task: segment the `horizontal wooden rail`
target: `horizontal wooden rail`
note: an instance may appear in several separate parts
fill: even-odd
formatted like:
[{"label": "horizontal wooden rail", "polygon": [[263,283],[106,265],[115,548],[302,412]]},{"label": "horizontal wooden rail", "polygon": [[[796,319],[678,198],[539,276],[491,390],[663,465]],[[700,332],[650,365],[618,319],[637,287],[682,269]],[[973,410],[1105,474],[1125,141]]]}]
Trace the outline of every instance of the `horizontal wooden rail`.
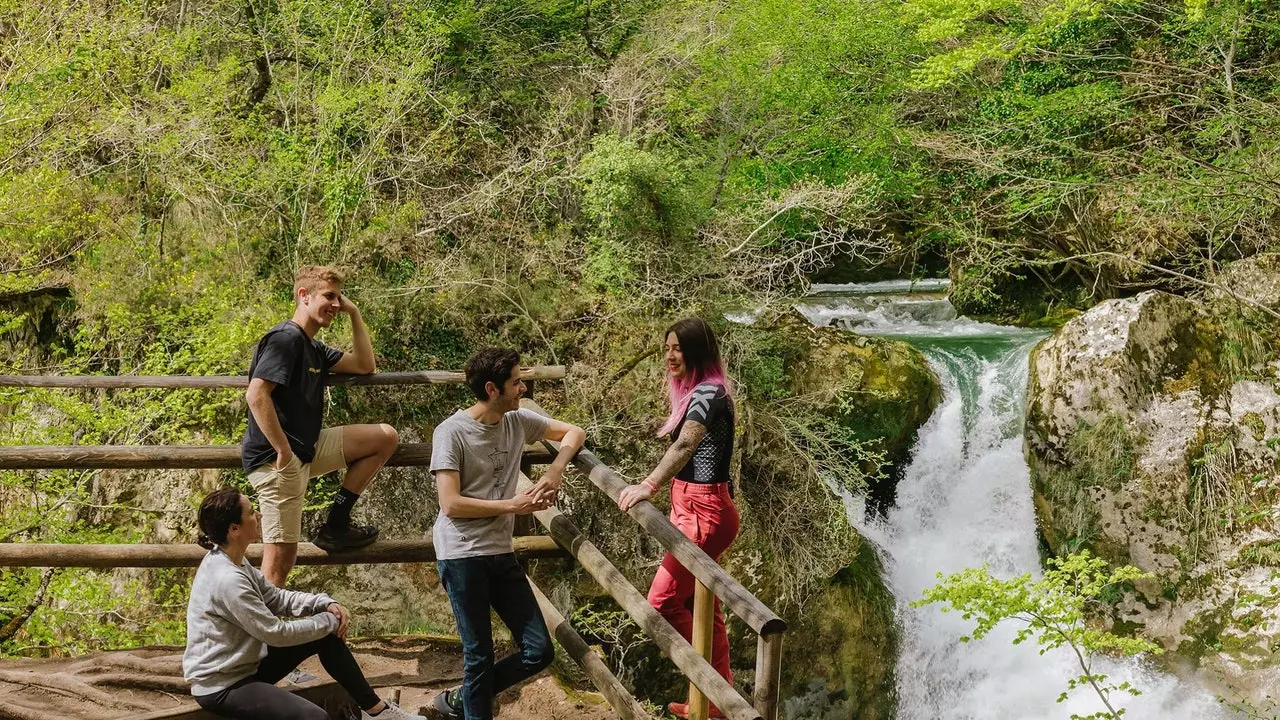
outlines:
[{"label": "horizontal wooden rail", "polygon": [[[236,445],[184,446],[152,445],[142,446],[109,446],[0,446],[0,470],[77,469],[180,469],[241,468],[241,447]],[[396,452],[388,462],[387,466],[427,466],[431,462],[431,443],[400,443]],[[526,458],[533,462],[548,462],[552,457],[542,444],[526,446]]]},{"label": "horizontal wooden rail", "polygon": [[[208,552],[197,544],[60,544],[0,543],[0,567],[78,567],[101,568],[130,567],[143,568],[197,567]],[[344,553],[330,554],[311,543],[299,543],[297,565],[336,565],[434,562],[436,557],[433,541],[429,538],[378,541],[364,548]],[[518,557],[529,558],[567,557],[567,553],[551,538],[543,536],[514,537],[515,551]],[[256,565],[261,563],[262,544],[253,544],[245,555]]]},{"label": "horizontal wooden rail", "polygon": [[[638,503],[627,513],[635,520],[698,579],[702,581],[728,608],[758,634],[767,635],[785,632],[786,622],[751,593],[672,524],[658,508],[646,501]],[[590,477],[592,482],[616,503],[620,493],[629,483],[585,447],[575,457],[574,464]],[[532,401],[524,400],[524,405],[545,416],[547,412]],[[556,444],[544,442],[550,454],[558,452]]]},{"label": "horizontal wooden rail", "polygon": [[[147,376],[133,375],[111,376],[42,376],[0,375],[0,387],[31,387],[85,389],[168,388],[193,388],[206,389],[247,388],[248,376]],[[465,382],[464,373],[448,371],[412,371],[379,373],[364,375],[330,375],[328,385],[375,386],[439,384],[456,384]],[[535,366],[523,369],[522,376],[524,380],[562,380],[567,374],[565,366],[551,366]]]},{"label": "horizontal wooden rail", "polygon": [[[553,507],[533,514],[559,544],[570,552],[578,562],[619,604],[638,625],[677,666],[730,720],[761,720],[762,716],[683,638],[675,628],[652,607],[647,600],[581,531],[557,509]],[[521,488],[529,487],[528,477],[522,477]]]}]

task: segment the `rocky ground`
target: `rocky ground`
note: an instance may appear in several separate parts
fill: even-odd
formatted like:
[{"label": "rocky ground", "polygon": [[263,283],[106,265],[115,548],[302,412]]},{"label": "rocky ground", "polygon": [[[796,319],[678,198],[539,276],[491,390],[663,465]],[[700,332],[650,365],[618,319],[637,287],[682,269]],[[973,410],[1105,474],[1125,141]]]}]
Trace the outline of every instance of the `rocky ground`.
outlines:
[{"label": "rocky ground", "polygon": [[[0,661],[0,718],[7,720],[80,720],[185,718],[206,720],[212,717],[198,711],[181,676],[181,648],[146,648],[73,659]],[[460,682],[461,653],[456,641],[425,636],[353,640],[351,645],[367,677],[383,697],[398,698],[401,706],[415,712],[428,705],[437,693]],[[499,717],[505,720],[609,720],[617,717],[599,694],[566,689],[548,674],[502,695]],[[351,702],[341,690],[336,689],[314,657],[301,667],[319,678],[298,691],[329,710],[333,718],[350,718]]]}]

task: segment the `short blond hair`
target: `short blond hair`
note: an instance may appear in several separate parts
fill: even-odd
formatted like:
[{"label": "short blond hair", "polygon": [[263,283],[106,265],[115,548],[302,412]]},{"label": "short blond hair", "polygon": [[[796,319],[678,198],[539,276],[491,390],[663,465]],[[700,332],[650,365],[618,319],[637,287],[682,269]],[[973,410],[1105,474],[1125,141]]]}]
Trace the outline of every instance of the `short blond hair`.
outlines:
[{"label": "short blond hair", "polygon": [[295,273],[293,290],[295,297],[299,289],[305,288],[310,292],[315,289],[316,284],[323,281],[336,286],[341,286],[345,279],[342,271],[330,266],[308,265],[299,268]]}]

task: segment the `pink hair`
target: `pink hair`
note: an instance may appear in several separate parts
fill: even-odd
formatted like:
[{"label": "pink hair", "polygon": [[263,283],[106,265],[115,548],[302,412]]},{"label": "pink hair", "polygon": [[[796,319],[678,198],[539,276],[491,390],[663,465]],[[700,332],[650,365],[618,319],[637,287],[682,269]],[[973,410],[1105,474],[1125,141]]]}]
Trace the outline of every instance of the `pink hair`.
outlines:
[{"label": "pink hair", "polygon": [[732,397],[731,385],[725,373],[717,341],[711,330],[700,318],[687,318],[672,325],[663,336],[664,340],[672,333],[676,334],[686,361],[686,372],[683,377],[678,378],[673,375],[668,376],[668,389],[670,413],[657,435],[662,436],[673,432],[684,417],[693,391],[700,384],[709,382],[721,385],[728,396]]}]

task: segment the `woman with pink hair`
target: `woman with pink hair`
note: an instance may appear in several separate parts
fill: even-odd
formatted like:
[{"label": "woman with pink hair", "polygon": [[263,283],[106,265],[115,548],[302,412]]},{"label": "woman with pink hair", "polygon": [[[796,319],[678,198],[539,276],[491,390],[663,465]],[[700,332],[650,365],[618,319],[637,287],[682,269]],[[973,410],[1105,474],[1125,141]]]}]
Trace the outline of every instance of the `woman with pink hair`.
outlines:
[{"label": "woman with pink hair", "polygon": [[[668,480],[672,481],[670,521],[715,560],[732,544],[739,530],[739,515],[731,497],[729,471],[733,448],[735,416],[731,393],[714,333],[701,318],[685,318],[671,325],[665,333],[665,355],[668,373],[670,414],[658,435],[670,435],[674,441],[656,468],[641,482],[623,489],[618,502],[623,512],[656,493]],[[691,639],[695,577],[667,552],[648,593],[648,601],[687,639]],[[715,603],[712,643],[712,665],[730,683],[729,649],[724,619],[718,598]],[[688,703],[671,702],[668,711],[680,718],[688,718]],[[713,705],[711,717],[724,717]]]}]

